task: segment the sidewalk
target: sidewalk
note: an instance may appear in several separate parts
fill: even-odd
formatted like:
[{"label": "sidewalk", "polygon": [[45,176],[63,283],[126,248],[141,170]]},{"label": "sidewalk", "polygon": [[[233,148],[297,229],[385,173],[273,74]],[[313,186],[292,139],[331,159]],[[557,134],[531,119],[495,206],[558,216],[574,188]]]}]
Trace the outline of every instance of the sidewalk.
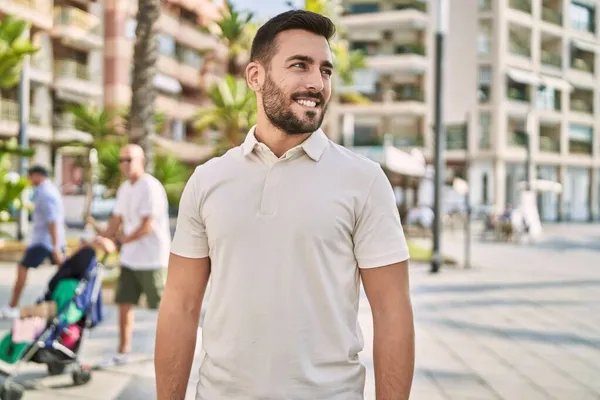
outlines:
[{"label": "sidewalk", "polygon": [[[429,275],[428,266],[412,265],[411,282],[417,337],[417,364],[411,400],[463,399],[600,399],[600,383],[596,372],[600,366],[600,245],[592,245],[599,235],[591,236],[594,226],[567,228],[557,226],[543,242],[531,247],[525,246],[473,243],[473,264],[477,267],[470,270],[445,268],[436,276]],[[24,400],[92,399],[155,400],[152,357],[155,328],[155,314],[148,311],[137,312],[135,352],[147,361],[116,368],[112,371],[98,371],[87,386],[72,389],[69,375],[42,379],[45,370],[37,366],[27,366],[27,380],[35,382],[35,389],[27,392]],[[86,353],[91,362],[114,350],[117,338],[116,309],[107,305],[107,320],[93,334]],[[372,329],[368,304],[363,296],[361,303],[360,318],[365,340],[365,349],[361,356],[369,371],[365,400],[375,400],[372,372]],[[29,299],[35,299],[52,271],[47,268],[37,272],[27,292]],[[8,282],[12,282],[12,268],[0,268],[0,303],[5,303],[8,297]],[[463,249],[460,236],[444,238],[443,249],[458,257]],[[187,400],[192,400],[199,358],[195,358]]]}]

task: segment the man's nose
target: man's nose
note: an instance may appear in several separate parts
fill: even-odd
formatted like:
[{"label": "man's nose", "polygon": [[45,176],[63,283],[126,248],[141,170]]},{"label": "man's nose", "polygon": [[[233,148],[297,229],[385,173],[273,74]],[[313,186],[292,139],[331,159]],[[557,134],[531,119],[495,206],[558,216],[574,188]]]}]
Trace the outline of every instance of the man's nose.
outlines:
[{"label": "man's nose", "polygon": [[305,85],[306,85],[307,89],[314,91],[319,92],[323,91],[325,85],[324,82],[321,71],[317,68],[308,75]]}]

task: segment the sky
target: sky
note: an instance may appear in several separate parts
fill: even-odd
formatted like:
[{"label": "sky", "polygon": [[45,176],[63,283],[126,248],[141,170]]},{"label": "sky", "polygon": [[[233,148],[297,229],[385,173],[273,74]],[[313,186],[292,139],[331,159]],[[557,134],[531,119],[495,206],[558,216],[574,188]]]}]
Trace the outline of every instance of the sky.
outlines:
[{"label": "sky", "polygon": [[[289,10],[289,8],[286,4],[286,0],[232,0],[237,7],[251,11],[255,13],[255,18],[259,21],[264,21],[272,17],[281,12]],[[295,5],[303,4],[303,0],[292,0]]]}]

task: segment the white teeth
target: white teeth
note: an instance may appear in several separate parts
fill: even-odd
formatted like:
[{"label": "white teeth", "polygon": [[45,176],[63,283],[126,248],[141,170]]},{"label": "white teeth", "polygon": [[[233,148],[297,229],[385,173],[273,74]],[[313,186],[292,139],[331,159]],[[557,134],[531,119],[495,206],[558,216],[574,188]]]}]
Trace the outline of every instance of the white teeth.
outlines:
[{"label": "white teeth", "polygon": [[311,107],[316,107],[317,102],[306,100],[297,100],[297,104],[298,103],[304,106]]}]

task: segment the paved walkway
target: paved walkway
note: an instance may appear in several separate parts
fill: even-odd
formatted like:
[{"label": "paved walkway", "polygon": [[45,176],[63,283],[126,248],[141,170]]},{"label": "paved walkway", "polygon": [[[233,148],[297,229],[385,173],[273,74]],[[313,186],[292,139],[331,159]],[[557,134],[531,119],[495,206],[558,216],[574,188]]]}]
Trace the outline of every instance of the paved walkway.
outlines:
[{"label": "paved walkway", "polygon": [[[533,246],[473,242],[473,269],[467,271],[454,268],[444,268],[439,275],[430,275],[427,266],[414,265],[411,269],[411,282],[417,334],[417,366],[411,399],[419,400],[478,399],[600,399],[600,382],[596,373],[600,368],[600,238],[594,225],[573,227],[551,226],[543,241]],[[154,340],[155,316],[151,311],[139,312],[135,333],[137,339],[134,350],[142,361],[110,371],[98,371],[86,387],[72,388],[69,376],[44,378],[44,370],[37,365],[27,366],[25,379],[32,387],[24,400],[93,399],[151,400],[155,397],[151,357]],[[86,355],[92,361],[113,350],[116,344],[116,309],[107,307],[107,321],[93,333]],[[372,370],[372,329],[368,304],[363,297],[360,313],[360,321],[364,331],[365,347],[362,358],[369,371],[365,400],[374,400]],[[28,298],[35,299],[51,271],[45,268],[34,278],[27,292]],[[460,235],[444,238],[443,251],[460,257],[463,249]],[[0,268],[0,305],[8,299],[8,282],[12,281],[12,269]],[[186,400],[192,400],[198,361],[196,357]],[[0,323],[0,330],[7,327]]]}]

